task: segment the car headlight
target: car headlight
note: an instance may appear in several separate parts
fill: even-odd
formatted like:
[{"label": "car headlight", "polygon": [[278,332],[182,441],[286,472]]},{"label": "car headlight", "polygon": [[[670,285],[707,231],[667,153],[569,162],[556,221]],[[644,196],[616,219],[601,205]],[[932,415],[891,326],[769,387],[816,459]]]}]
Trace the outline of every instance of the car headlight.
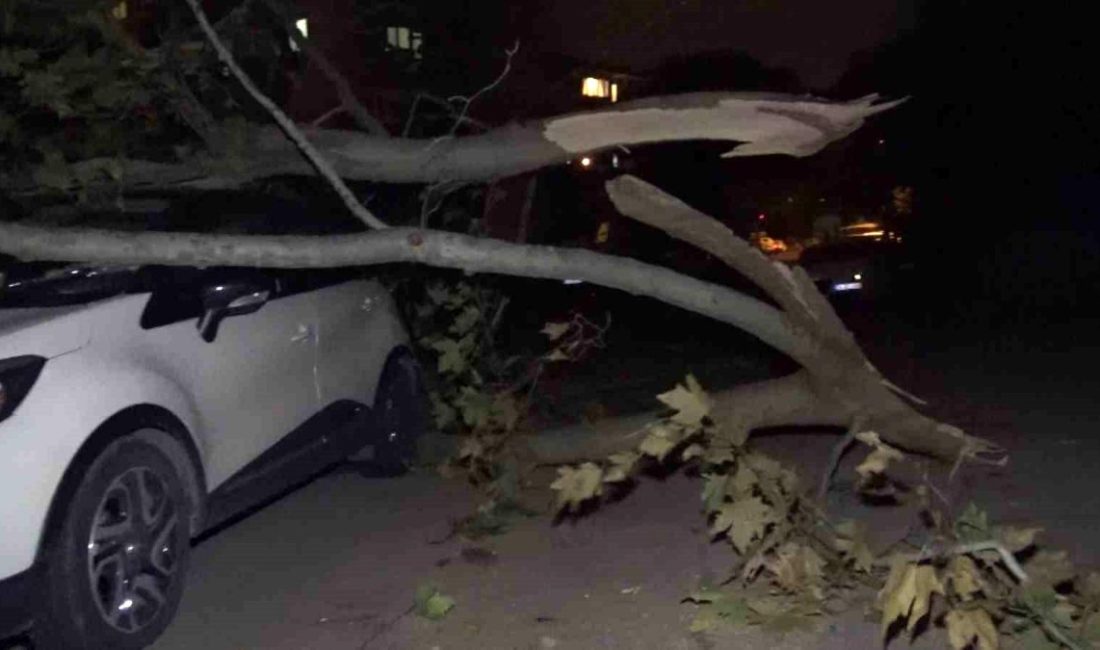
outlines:
[{"label": "car headlight", "polygon": [[5,420],[19,405],[29,392],[37,379],[46,361],[43,357],[27,355],[0,360],[0,421]]}]

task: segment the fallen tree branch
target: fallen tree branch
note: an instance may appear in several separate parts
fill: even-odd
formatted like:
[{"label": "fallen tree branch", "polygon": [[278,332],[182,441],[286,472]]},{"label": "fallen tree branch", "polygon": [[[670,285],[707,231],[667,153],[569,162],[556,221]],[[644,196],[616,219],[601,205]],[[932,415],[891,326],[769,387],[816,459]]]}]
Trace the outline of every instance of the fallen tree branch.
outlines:
[{"label": "fallen tree branch", "polygon": [[[409,262],[476,273],[493,273],[560,280],[577,279],[652,298],[739,327],[804,365],[819,363],[820,341],[791,326],[783,312],[755,298],[660,267],[585,250],[526,245],[429,230],[395,228],[354,235],[326,236],[240,236],[164,233],[127,233],[85,229],[50,229],[0,222],[0,250],[25,260],[76,260],[101,263],[318,268]],[[835,376],[833,392],[823,391],[812,374],[797,373],[788,378],[732,391],[729,403],[718,399],[716,409],[728,409],[732,425],[750,428],[786,424],[846,424],[854,414],[869,412],[867,426],[879,432],[884,440],[915,451],[950,459],[992,446],[915,413],[908,406],[868,409],[873,397],[857,395],[830,399],[849,380]]]},{"label": "fallen tree branch", "polygon": [[[786,338],[800,340],[800,354],[788,354],[805,369],[807,382],[804,389],[818,396],[818,401],[833,404],[845,417],[841,423],[847,426],[859,421],[864,430],[872,430],[892,444],[947,460],[998,460],[1003,452],[992,443],[964,434],[961,430],[933,420],[919,413],[898,395],[906,395],[880,374],[866,358],[848,329],[802,269],[771,261],[718,221],[637,178],[622,175],[606,184],[608,194],[621,213],[664,231],[717,257],[763,289],[782,309]],[[819,424],[837,424],[835,416]],[[811,424],[802,420],[787,424]]]},{"label": "fallen tree branch", "polygon": [[[697,93],[622,102],[605,109],[504,126],[481,134],[451,138],[430,147],[432,139],[382,138],[356,131],[310,128],[296,129],[295,143],[288,142],[283,132],[273,127],[256,127],[249,137],[251,145],[231,167],[214,157],[199,155],[177,163],[111,159],[120,165],[120,179],[101,181],[123,191],[169,187],[205,189],[232,188],[268,176],[313,174],[314,168],[297,149],[305,141],[318,156],[328,160],[334,173],[344,179],[400,183],[479,182],[516,175],[569,161],[583,153],[621,146],[695,139],[740,143],[727,155],[740,156],[775,154],[805,157],[860,127],[867,118],[896,106],[898,101],[875,104],[875,94],[849,102],[833,102],[807,97],[746,93]],[[45,191],[27,174],[0,178],[0,187],[14,196],[26,196]],[[100,169],[106,161],[94,159],[73,164],[76,178],[98,178],[94,173],[81,174],[82,168]],[[279,122],[284,129],[289,122],[283,115]]]}]

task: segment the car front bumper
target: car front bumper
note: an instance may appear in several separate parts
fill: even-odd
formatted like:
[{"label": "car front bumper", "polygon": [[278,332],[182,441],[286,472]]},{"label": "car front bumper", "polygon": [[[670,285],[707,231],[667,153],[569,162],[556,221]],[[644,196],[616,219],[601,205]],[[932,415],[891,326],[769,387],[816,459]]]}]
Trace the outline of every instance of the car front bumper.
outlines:
[{"label": "car front bumper", "polygon": [[0,640],[9,638],[28,632],[33,625],[35,616],[41,609],[41,587],[40,572],[37,566],[17,574],[0,580]]}]

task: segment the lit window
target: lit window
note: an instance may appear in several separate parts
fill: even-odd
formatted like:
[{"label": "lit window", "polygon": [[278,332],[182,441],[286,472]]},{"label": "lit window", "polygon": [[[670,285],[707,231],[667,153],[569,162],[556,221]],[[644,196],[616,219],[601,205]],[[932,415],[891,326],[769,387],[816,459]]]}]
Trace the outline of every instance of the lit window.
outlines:
[{"label": "lit window", "polygon": [[122,0],[113,7],[111,12],[113,17],[117,20],[122,21],[127,19],[128,15],[128,8],[126,0]]},{"label": "lit window", "polygon": [[[294,21],[294,28],[300,33],[303,38],[309,38],[308,20],[305,17]],[[289,43],[290,49],[295,52],[299,51],[298,45],[293,38],[289,38]]]},{"label": "lit window", "polygon": [[610,99],[611,102],[617,102],[619,93],[617,83],[612,83],[608,80],[594,77],[586,77],[582,82],[581,94],[586,97],[603,98]]},{"label": "lit window", "polygon": [[607,80],[590,77],[586,77],[582,83],[582,95],[588,97],[605,98],[610,96],[610,84]]},{"label": "lit window", "polygon": [[396,49],[409,51],[415,59],[421,59],[422,34],[407,27],[392,26],[387,28],[387,44],[390,49]]}]

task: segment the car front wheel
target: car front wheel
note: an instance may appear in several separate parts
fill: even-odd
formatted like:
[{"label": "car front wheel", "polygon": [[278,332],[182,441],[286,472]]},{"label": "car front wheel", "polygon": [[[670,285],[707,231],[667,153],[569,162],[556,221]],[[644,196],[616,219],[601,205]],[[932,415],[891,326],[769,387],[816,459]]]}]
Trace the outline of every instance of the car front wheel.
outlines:
[{"label": "car front wheel", "polygon": [[64,509],[61,525],[47,552],[46,581],[46,616],[40,627],[38,647],[95,650],[108,648],[124,650],[142,649],[152,643],[170,623],[181,600],[190,547],[188,527],[190,505],[174,465],[153,445],[131,438],[124,438],[111,443],[89,466]]}]

